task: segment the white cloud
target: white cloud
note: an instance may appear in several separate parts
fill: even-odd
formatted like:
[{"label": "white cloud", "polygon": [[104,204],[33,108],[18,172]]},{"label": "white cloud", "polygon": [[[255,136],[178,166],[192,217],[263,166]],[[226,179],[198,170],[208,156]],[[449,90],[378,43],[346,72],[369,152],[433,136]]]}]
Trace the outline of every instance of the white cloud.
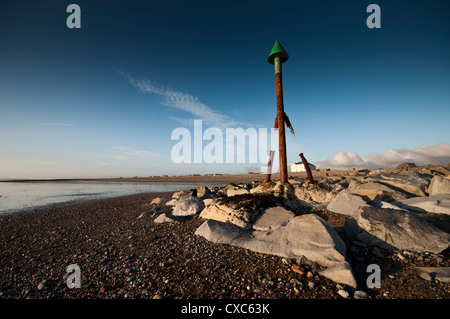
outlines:
[{"label": "white cloud", "polygon": [[389,150],[381,154],[375,153],[368,156],[359,155],[351,152],[338,152],[330,159],[325,159],[315,163],[318,168],[327,168],[325,167],[335,168],[392,168],[403,162],[412,162],[420,166],[431,164],[438,165],[447,165],[450,161],[450,144],[444,143],[433,146],[420,146],[413,150],[409,149],[397,149]]},{"label": "white cloud", "polygon": [[[126,77],[127,81],[144,93],[159,95],[162,99],[161,103],[162,105],[189,113],[195,117],[195,119],[202,119],[206,125],[209,125],[222,128],[240,125],[244,125],[249,126],[244,123],[240,123],[233,120],[226,115],[219,113],[203,103],[196,97],[188,93],[181,92],[165,87],[157,85],[146,79],[138,79],[126,73],[120,72],[120,74]],[[185,119],[177,117],[170,117],[170,118],[181,122],[182,124],[191,123],[194,119]]]}]

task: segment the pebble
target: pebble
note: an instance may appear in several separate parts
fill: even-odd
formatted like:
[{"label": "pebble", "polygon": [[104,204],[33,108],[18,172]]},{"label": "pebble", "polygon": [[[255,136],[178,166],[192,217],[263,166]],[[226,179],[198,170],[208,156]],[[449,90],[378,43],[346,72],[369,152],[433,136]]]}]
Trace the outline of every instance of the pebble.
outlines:
[{"label": "pebble", "polygon": [[157,294],[153,296],[153,299],[162,299],[162,296],[158,294]]},{"label": "pebble", "polygon": [[315,283],[311,281],[309,282],[308,283],[308,287],[311,288],[311,289],[315,287]]},{"label": "pebble", "polygon": [[338,294],[344,298],[345,298],[345,299],[349,297],[349,293],[346,291],[342,289],[340,289],[339,291],[338,289]]},{"label": "pebble", "polygon": [[43,290],[45,287],[47,282],[48,281],[44,280],[43,281],[39,283],[37,288],[39,289],[37,290]]},{"label": "pebble", "polygon": [[363,291],[357,290],[356,292],[355,290],[354,297],[356,299],[366,299],[368,298],[368,294],[367,293]]}]

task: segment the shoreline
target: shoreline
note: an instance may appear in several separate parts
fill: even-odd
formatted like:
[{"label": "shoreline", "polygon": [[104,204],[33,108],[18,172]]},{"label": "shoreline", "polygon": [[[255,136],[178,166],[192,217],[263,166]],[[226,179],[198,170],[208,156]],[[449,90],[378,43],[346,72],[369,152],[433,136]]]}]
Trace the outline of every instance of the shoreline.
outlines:
[{"label": "shoreline", "polygon": [[[260,181],[266,179],[266,174],[258,173],[248,173],[244,174],[215,174],[197,175],[165,176],[133,177],[122,177],[100,178],[73,178],[51,179],[8,179],[0,180],[0,182],[13,182],[17,183],[36,182],[145,182],[158,182],[181,183],[246,183],[254,181]],[[313,172],[314,178],[321,178],[330,175],[357,175],[359,170],[349,169],[335,169],[329,170],[322,169]],[[291,172],[287,175],[297,178],[307,178],[306,172]],[[272,180],[279,180],[280,173],[271,174]],[[393,169],[383,169],[387,172],[391,171]]]}]

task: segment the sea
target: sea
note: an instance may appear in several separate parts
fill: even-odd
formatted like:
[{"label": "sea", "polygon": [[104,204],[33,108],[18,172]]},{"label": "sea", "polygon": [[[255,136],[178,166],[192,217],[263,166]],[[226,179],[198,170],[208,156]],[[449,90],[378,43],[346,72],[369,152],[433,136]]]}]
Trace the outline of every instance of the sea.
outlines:
[{"label": "sea", "polygon": [[86,181],[40,181],[26,182],[22,181],[20,182],[0,182],[0,214],[5,214],[38,208],[52,204],[99,199],[146,193],[171,192],[202,186],[207,186],[212,187],[217,185],[205,185],[205,183],[179,183],[157,182],[108,182]]}]

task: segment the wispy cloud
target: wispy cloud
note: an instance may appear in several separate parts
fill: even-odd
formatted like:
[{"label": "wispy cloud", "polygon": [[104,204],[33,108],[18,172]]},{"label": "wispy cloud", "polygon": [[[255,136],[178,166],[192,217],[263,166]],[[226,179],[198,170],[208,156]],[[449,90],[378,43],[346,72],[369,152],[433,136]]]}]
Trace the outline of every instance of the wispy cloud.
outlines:
[{"label": "wispy cloud", "polygon": [[[136,78],[126,73],[120,72],[127,80],[131,84],[144,93],[157,95],[162,97],[161,104],[167,107],[183,111],[195,116],[195,119],[202,119],[206,125],[209,125],[222,128],[239,125],[250,126],[247,124],[235,121],[228,116],[220,113],[214,110],[210,107],[201,102],[198,98],[188,93],[181,92],[176,90],[158,85],[146,79],[140,78]],[[172,119],[179,121],[184,124],[188,123],[192,123],[193,119],[186,119],[178,117],[169,117]]]},{"label": "wispy cloud", "polygon": [[376,153],[368,156],[359,155],[352,152],[338,152],[330,159],[326,159],[316,162],[317,167],[322,168],[328,167],[333,168],[392,168],[403,162],[413,162],[417,165],[426,165],[430,164],[439,165],[447,165],[450,161],[450,144],[444,143],[433,146],[421,146],[414,149],[393,149],[380,154]]},{"label": "wispy cloud", "polygon": [[46,126],[63,126],[68,127],[75,126],[75,124],[71,123],[34,123],[35,125]]},{"label": "wispy cloud", "polygon": [[107,152],[113,154],[103,154],[102,157],[127,162],[153,162],[161,160],[162,156],[161,154],[153,152],[146,150],[138,150],[127,147],[119,146],[113,146],[112,149]]}]

